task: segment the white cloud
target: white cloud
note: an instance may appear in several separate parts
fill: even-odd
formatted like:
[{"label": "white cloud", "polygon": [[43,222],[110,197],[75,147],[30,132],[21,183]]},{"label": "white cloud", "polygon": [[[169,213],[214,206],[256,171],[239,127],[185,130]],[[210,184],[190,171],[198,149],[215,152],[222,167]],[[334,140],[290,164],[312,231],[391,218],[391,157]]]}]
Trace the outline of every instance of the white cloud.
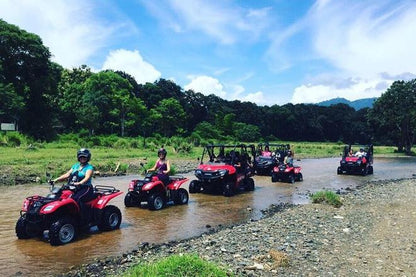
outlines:
[{"label": "white cloud", "polygon": [[9,23],[17,25],[22,29],[40,36],[44,45],[48,47],[53,56],[52,59],[66,68],[77,67],[83,64],[87,64],[90,58],[95,55],[98,51],[108,44],[111,37],[116,33],[121,34],[121,27],[124,31],[131,30],[135,27],[127,26],[130,23],[125,23],[119,22],[113,18],[110,24],[97,16],[97,12],[103,4],[97,7],[94,2],[79,0],[44,0],[40,1],[34,0],[18,1],[8,0],[4,0],[0,2],[0,9],[2,18]]},{"label": "white cloud", "polygon": [[245,101],[255,103],[258,105],[260,105],[265,104],[265,100],[264,97],[263,92],[259,91],[258,92],[252,93],[247,95],[242,98],[242,101]]},{"label": "white cloud", "polygon": [[391,85],[392,80],[388,81],[380,79],[364,79],[350,80],[350,79],[340,84],[340,80],[333,81],[333,84],[327,84],[324,82],[313,84],[302,85],[296,88],[295,88],[291,103],[295,104],[302,103],[315,103],[334,98],[340,97],[345,98],[351,101],[364,98],[379,97],[380,95],[380,91],[385,91],[387,87]]},{"label": "white cloud", "polygon": [[196,92],[199,92],[205,95],[215,94],[216,95],[221,98],[226,99],[225,98],[227,94],[224,90],[223,85],[216,79],[209,76],[190,76],[188,77],[192,80],[191,81],[188,85],[185,85],[185,90],[192,90]]},{"label": "white cloud", "polygon": [[153,82],[160,78],[161,74],[158,70],[155,69],[153,65],[145,61],[144,61],[138,50],[133,51],[129,51],[124,49],[119,49],[111,52],[107,57],[102,69],[109,69],[123,71],[133,76],[139,84],[143,84],[147,82]]},{"label": "white cloud", "polygon": [[229,4],[231,2],[217,1],[189,0],[167,0],[165,1],[142,1],[143,5],[161,22],[175,32],[180,33],[191,31],[201,31],[205,34],[217,40],[222,44],[232,44],[244,37],[244,39],[255,39],[261,36],[264,30],[269,24],[270,17],[268,15],[271,8],[267,7],[256,9],[247,9],[240,6]]}]

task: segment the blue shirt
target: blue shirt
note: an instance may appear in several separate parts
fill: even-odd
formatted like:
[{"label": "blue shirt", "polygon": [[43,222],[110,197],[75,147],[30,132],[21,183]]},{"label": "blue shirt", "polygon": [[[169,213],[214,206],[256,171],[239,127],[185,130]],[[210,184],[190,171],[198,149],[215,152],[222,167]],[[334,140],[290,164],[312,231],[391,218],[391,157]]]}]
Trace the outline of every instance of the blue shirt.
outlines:
[{"label": "blue shirt", "polygon": [[[85,178],[86,174],[88,170],[94,170],[93,166],[88,163],[86,164],[81,168],[81,164],[78,162],[71,167],[72,171],[70,178],[70,180],[74,177],[72,176],[77,176],[77,177],[76,181],[78,182]],[[91,178],[89,178],[84,184],[84,185],[88,185],[92,186]]]}]

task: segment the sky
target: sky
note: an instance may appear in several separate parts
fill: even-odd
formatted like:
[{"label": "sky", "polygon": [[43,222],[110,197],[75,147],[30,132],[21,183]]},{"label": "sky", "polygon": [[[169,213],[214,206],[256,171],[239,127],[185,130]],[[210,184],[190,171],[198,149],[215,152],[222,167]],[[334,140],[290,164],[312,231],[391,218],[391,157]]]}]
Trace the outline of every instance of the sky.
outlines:
[{"label": "sky", "polygon": [[379,97],[396,80],[408,80],[416,78],[416,0],[268,0],[223,0],[219,1],[177,0],[0,0],[0,18],[29,32],[39,35],[52,54],[52,60],[70,70],[85,64],[96,72],[107,69],[120,70],[132,75],[138,83],[155,82],[161,78],[171,80],[185,90],[191,89],[205,95],[214,94],[224,99],[247,101],[263,106],[305,103],[315,103],[342,96],[351,101],[364,98]]}]

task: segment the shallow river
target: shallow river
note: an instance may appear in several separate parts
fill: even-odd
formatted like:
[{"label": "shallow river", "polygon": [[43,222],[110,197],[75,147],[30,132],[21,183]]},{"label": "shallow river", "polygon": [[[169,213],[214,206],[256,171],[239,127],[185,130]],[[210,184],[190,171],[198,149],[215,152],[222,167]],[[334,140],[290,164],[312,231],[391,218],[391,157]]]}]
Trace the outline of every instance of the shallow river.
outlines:
[{"label": "shallow river", "polygon": [[[4,187],[0,187],[0,276],[7,276],[19,274],[29,276],[52,275],[67,271],[70,267],[91,261],[99,257],[112,256],[127,252],[133,249],[142,242],[156,243],[188,238],[205,232],[209,226],[227,225],[260,218],[262,210],[273,204],[284,203],[304,204],[309,202],[308,193],[324,189],[339,189],[352,188],[366,181],[406,178],[411,178],[416,172],[416,158],[375,158],[374,175],[362,176],[337,175],[336,170],[339,163],[339,158],[325,158],[323,159],[305,159],[294,163],[301,166],[304,180],[293,185],[285,183],[271,183],[271,177],[259,176],[254,177],[256,188],[254,192],[243,193],[229,198],[202,194],[191,194],[188,205],[180,206],[170,206],[160,211],[150,211],[144,208],[125,208],[123,202],[124,194],[109,202],[121,209],[123,219],[120,230],[102,233],[92,229],[90,233],[80,237],[74,242],[63,246],[53,247],[47,242],[40,239],[20,240],[16,238],[14,229],[24,197],[36,194],[43,195],[48,194],[48,185],[43,185]],[[130,176],[95,178],[94,184],[114,186],[126,193],[130,179],[143,178],[139,176]],[[194,179],[193,174],[185,174],[189,179]],[[189,181],[184,187],[188,188]]]}]

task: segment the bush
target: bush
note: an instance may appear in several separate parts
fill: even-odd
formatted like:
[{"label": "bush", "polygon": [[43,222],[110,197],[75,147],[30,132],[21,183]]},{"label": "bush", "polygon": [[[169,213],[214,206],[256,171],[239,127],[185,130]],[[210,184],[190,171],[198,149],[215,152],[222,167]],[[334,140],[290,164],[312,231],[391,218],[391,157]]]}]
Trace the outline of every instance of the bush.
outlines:
[{"label": "bush", "polygon": [[331,191],[319,191],[315,193],[314,193],[311,195],[312,203],[325,203],[331,205],[335,207],[340,207],[342,204],[340,197],[340,196],[335,193]]},{"label": "bush", "polygon": [[204,260],[200,258],[196,255],[172,255],[159,261],[154,263],[139,264],[132,268],[131,272],[127,272],[124,276],[193,276],[213,276],[211,277],[220,276],[234,276],[225,270],[210,262]]}]

